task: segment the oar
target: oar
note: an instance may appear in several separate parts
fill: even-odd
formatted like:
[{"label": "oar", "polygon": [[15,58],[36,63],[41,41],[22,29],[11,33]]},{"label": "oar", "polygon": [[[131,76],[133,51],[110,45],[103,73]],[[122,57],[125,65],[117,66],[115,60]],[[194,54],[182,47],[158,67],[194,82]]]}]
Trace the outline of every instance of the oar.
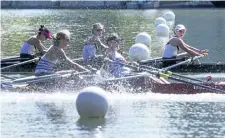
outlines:
[{"label": "oar", "polygon": [[71,70],[69,71],[60,72],[48,75],[38,76],[34,76],[22,78],[14,80],[10,82],[7,82],[1,83],[1,86],[4,87],[4,86],[8,88],[10,88],[25,87],[31,84],[34,84],[47,81],[56,80],[54,79],[70,78],[70,79],[78,76],[83,74],[87,74],[91,72],[89,71],[78,72],[74,73],[76,72]]},{"label": "oar", "polygon": [[144,71],[157,76],[160,77],[173,80],[181,82],[188,84],[195,85],[193,86],[198,86],[206,89],[215,91],[216,92],[225,93],[225,91],[220,89],[215,88],[208,86],[200,84],[187,81],[176,78],[171,76],[167,74],[162,73],[159,71],[153,71],[148,69],[136,67],[131,65],[126,64],[117,62],[113,62],[113,61],[107,59],[108,61],[114,63],[123,65],[128,67],[133,68],[140,71]]},{"label": "oar", "polygon": [[143,65],[140,66],[147,69],[156,70],[166,73],[164,74],[167,74],[171,76],[172,75],[180,77],[187,79],[188,79],[199,82],[204,83],[202,80],[197,79],[188,77],[180,74],[169,71],[165,71],[160,69],[149,66]]},{"label": "oar", "polygon": [[201,58],[205,56],[206,55],[199,55],[201,56],[196,56],[192,58],[190,58],[184,61],[178,63],[170,66],[162,69],[163,70],[165,70],[166,71],[178,66],[182,65],[183,64],[189,63],[193,61]]},{"label": "oar", "polygon": [[181,57],[183,58],[176,58],[168,59],[158,58],[143,60],[137,62],[142,65],[145,64],[157,62],[171,61],[184,61],[185,59],[185,57]]},{"label": "oar", "polygon": [[199,55],[201,56],[197,56],[186,60],[182,62],[180,62],[176,64],[169,66],[165,68],[160,69],[149,66],[142,65],[140,66],[148,69],[150,69],[160,71],[165,73],[171,76],[172,75],[180,77],[191,80],[203,83],[205,83],[201,80],[197,79],[188,77],[177,73],[172,73],[174,72],[168,71],[168,70],[181,65],[184,64],[191,62],[194,60],[198,59],[203,57],[205,55]]},{"label": "oar", "polygon": [[34,62],[39,60],[39,57],[26,61],[16,64],[5,67],[4,67],[0,69],[1,71],[7,69],[14,67],[18,67],[17,66],[26,64]]},{"label": "oar", "polygon": [[1,76],[7,79],[15,80],[13,79],[16,79],[2,74],[1,75]]}]

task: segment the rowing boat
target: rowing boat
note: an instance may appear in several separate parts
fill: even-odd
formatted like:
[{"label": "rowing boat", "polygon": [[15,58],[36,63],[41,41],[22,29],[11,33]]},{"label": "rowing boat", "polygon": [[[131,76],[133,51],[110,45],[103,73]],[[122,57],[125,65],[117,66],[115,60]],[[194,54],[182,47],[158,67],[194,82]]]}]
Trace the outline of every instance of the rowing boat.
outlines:
[{"label": "rowing boat", "polygon": [[[171,69],[169,70],[173,72],[184,73],[190,73],[188,72],[197,73],[218,73],[225,72],[225,63],[206,63],[196,64],[193,63],[189,64],[184,64]],[[35,66],[36,68],[37,61],[26,64],[14,67],[4,70],[2,70],[2,72],[7,73],[13,73],[11,72],[19,73],[34,72]],[[156,59],[152,59],[144,61],[139,62],[140,65],[144,65],[151,66],[158,68],[163,68],[162,64],[163,63],[161,62],[166,60],[161,58],[154,58]],[[11,65],[27,60],[28,59],[22,59],[18,57],[12,57],[14,58],[1,60],[1,67],[5,67]],[[86,66],[87,64],[82,58],[79,58],[72,60],[83,66]],[[102,66],[102,62],[96,62],[91,64],[95,66],[94,67],[98,69]],[[167,60],[172,60],[181,61],[186,60],[182,58],[178,58],[176,59],[165,59]]]},{"label": "rowing boat", "polygon": [[[88,86],[98,86],[108,91],[123,91],[139,93],[140,92],[150,92],[166,94],[185,94],[208,93],[212,93],[216,92],[212,89],[209,89],[193,85],[183,83],[175,82],[167,84],[161,84],[157,83],[153,80],[151,75],[145,72],[135,74],[131,76],[123,77],[119,78],[103,79],[96,75],[92,75],[85,73],[80,74],[77,76],[71,78],[71,72],[64,73],[58,73],[50,75],[43,76],[37,77],[38,76],[33,76],[15,80],[10,83],[2,83],[1,85],[3,89],[15,87],[17,92],[19,88],[24,91],[24,88],[29,91],[34,90],[49,92],[50,91],[55,91],[56,89],[65,90],[78,90]],[[208,83],[204,85],[210,87],[219,89],[223,91],[225,90],[225,83]],[[201,84],[203,83],[198,83]]]}]

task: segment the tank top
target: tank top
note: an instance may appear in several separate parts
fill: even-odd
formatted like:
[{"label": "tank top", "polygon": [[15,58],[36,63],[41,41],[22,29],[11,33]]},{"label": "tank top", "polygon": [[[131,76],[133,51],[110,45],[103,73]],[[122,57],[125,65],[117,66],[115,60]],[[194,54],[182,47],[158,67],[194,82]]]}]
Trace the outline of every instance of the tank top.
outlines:
[{"label": "tank top", "polygon": [[161,57],[165,58],[169,58],[176,57],[178,52],[178,50],[177,46],[174,46],[170,44],[166,44],[163,54],[163,56]]},{"label": "tank top", "polygon": [[[120,53],[116,52],[115,53],[115,54],[113,58],[112,59],[113,62],[117,62],[115,63],[111,63],[109,66],[109,72],[115,77],[120,77],[128,75],[131,71],[131,70],[123,65],[121,65],[126,63],[126,60],[125,59]],[[123,63],[121,64],[115,64],[117,63]]]},{"label": "tank top", "polygon": [[20,50],[20,54],[27,54],[31,55],[33,50],[34,46],[31,45],[26,42],[22,45],[22,46]]},{"label": "tank top", "polygon": [[38,63],[35,69],[35,74],[46,73],[50,73],[48,74],[53,73],[55,72],[54,69],[56,66],[57,60],[53,61],[51,61],[44,57],[42,57]]},{"label": "tank top", "polygon": [[83,49],[83,51],[82,55],[84,60],[87,61],[89,58],[94,57],[95,57],[96,53],[96,46],[94,45],[85,45]]}]

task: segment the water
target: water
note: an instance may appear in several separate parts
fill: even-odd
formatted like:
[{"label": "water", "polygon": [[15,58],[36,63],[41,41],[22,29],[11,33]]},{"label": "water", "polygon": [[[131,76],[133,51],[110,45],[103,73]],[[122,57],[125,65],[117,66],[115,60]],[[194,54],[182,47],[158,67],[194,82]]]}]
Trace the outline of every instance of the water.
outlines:
[{"label": "water", "polygon": [[[145,93],[133,94],[127,93],[125,89],[123,92],[106,93],[109,99],[110,107],[105,119],[80,119],[76,109],[75,102],[78,91],[58,91],[51,93],[32,92],[15,92],[1,91],[0,95],[1,113],[1,138],[33,138],[54,138],[63,137],[68,138],[72,137],[81,138],[111,138],[136,137],[147,138],[151,137],[158,138],[178,138],[182,137],[189,138],[220,138],[224,137],[225,131],[225,95],[221,94],[210,94],[212,93],[189,95],[176,95],[156,94],[149,92]],[[156,47],[156,38],[154,34],[154,19],[159,16],[165,11],[157,10],[54,10],[1,10],[2,21],[1,19],[1,36],[1,57],[12,56],[18,55],[20,44],[36,31],[40,24],[44,24],[54,33],[60,29],[68,28],[72,33],[70,46],[67,52],[71,58],[80,57],[82,46],[85,40],[90,34],[91,25],[96,22],[102,22],[106,28],[106,35],[112,32],[117,32],[125,39],[121,46],[126,50],[133,44],[136,34],[142,31],[147,31],[152,37],[152,46]],[[173,10],[176,15],[176,23],[181,23],[185,24],[188,30],[185,39],[190,45],[210,50],[209,56],[202,61],[206,62],[216,62],[220,61],[224,62],[225,52],[225,37],[225,23],[224,10],[211,9],[203,10]],[[152,48],[152,57],[160,56],[157,49]],[[44,43],[48,46],[52,42],[48,41]],[[196,77],[202,77],[206,74],[204,74]],[[223,76],[222,73],[217,76]]]},{"label": "water", "polygon": [[119,94],[108,94],[110,107],[105,119],[80,119],[76,111],[75,102],[77,94],[73,93],[56,93],[52,94],[30,93],[1,93],[1,101],[2,109],[1,114],[2,126],[1,130],[3,138],[26,137],[24,138],[35,137],[46,137],[50,138],[65,137],[99,138],[107,137],[111,138],[134,137],[141,137],[145,138],[150,137],[158,138],[181,137],[186,137],[190,138],[197,137],[203,138],[222,137],[225,131],[225,119],[224,104],[225,100],[224,95],[211,94],[191,95],[168,95],[145,93],[147,94],[131,94],[127,93]]}]

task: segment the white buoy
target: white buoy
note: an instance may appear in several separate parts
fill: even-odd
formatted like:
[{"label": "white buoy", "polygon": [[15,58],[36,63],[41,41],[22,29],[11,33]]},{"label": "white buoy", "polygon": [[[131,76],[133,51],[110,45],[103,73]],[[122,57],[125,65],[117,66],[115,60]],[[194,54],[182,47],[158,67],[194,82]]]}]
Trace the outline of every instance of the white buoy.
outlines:
[{"label": "white buoy", "polygon": [[145,46],[150,46],[151,44],[151,37],[147,32],[143,32],[141,33],[140,33],[136,36],[135,43],[141,43],[147,45]]},{"label": "white buoy", "polygon": [[106,94],[106,92],[102,89],[98,87],[92,86],[90,87],[84,88],[78,95],[77,99],[76,100],[76,107],[79,115],[83,118],[90,118],[95,117],[93,118],[105,117],[106,114],[108,110],[108,102]]},{"label": "white buoy", "polygon": [[150,52],[149,48],[145,45],[141,43],[137,43],[130,47],[129,52],[129,54],[130,60],[135,61],[145,60],[149,58],[150,56]]},{"label": "white buoy", "polygon": [[168,26],[165,24],[161,24],[157,26],[156,29],[156,35],[162,37],[168,37],[169,35],[170,30]]},{"label": "white buoy", "polygon": [[159,17],[155,20],[155,24],[156,28],[159,24],[166,24],[166,20],[164,18],[160,17]]},{"label": "white buoy", "polygon": [[166,21],[174,21],[175,19],[175,14],[171,11],[166,12],[164,15],[163,13],[163,19],[164,17]]}]

